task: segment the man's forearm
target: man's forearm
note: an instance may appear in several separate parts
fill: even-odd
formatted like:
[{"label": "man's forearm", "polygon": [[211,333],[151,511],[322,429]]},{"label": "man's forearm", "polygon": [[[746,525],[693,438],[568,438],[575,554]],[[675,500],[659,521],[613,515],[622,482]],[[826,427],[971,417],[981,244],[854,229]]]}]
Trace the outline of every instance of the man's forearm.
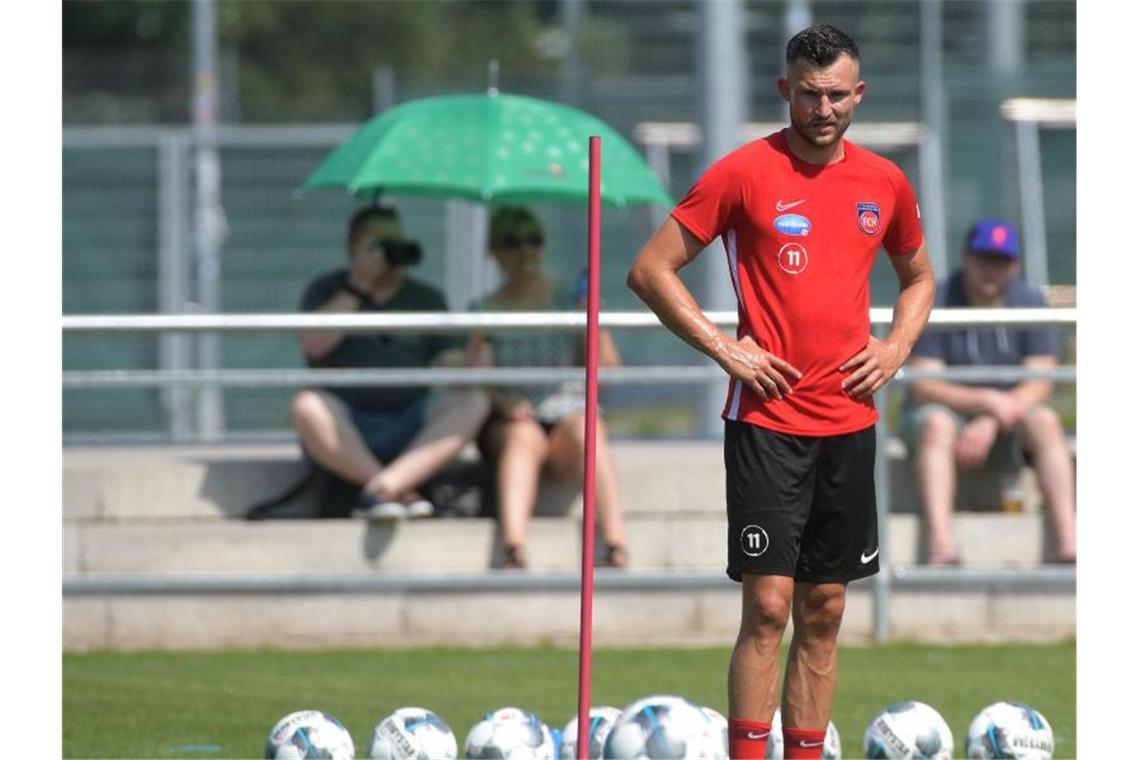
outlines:
[{"label": "man's forearm", "polygon": [[[326,355],[335,349],[345,337],[346,333],[342,331],[325,330],[302,332],[299,337],[303,352],[308,359],[318,359]],[[315,311],[319,313],[351,313],[356,311],[360,308],[361,300],[356,296],[344,290],[338,290],[330,300]]]},{"label": "man's forearm", "polygon": [[902,351],[902,360],[906,359],[927,324],[934,300],[935,286],[932,278],[923,277],[909,283],[901,289],[894,308],[891,330],[886,341],[895,345]]},{"label": "man's forearm", "polygon": [[915,401],[919,403],[937,403],[942,404],[960,412],[969,413],[979,413],[987,410],[986,393],[992,389],[938,380],[923,380],[912,383],[912,393]]},{"label": "man's forearm", "polygon": [[707,318],[678,275],[671,270],[658,270],[647,272],[634,268],[630,273],[627,284],[657,316],[663,325],[691,346],[719,362],[727,350],[730,339]]}]

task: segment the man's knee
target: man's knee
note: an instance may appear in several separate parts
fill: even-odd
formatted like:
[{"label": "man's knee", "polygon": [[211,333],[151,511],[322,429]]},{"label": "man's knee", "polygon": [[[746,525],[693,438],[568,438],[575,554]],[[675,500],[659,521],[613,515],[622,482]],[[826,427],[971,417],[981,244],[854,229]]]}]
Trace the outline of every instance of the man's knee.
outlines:
[{"label": "man's knee", "polygon": [[797,596],[795,606],[795,625],[797,634],[816,640],[836,640],[845,610],[845,588],[839,584],[828,584],[807,589],[805,593]]},{"label": "man's knee", "polygon": [[780,593],[756,589],[751,596],[745,601],[742,619],[742,633],[761,638],[782,638],[790,616],[791,599]]},{"label": "man's knee", "polygon": [[1029,447],[1035,450],[1043,446],[1063,444],[1065,439],[1063,426],[1060,417],[1055,410],[1047,406],[1039,406],[1032,407],[1027,413],[1024,424],[1025,433]]},{"label": "man's knee", "polygon": [[953,414],[942,408],[931,408],[923,415],[919,432],[919,444],[920,448],[947,447],[952,446],[958,434],[958,424]]}]

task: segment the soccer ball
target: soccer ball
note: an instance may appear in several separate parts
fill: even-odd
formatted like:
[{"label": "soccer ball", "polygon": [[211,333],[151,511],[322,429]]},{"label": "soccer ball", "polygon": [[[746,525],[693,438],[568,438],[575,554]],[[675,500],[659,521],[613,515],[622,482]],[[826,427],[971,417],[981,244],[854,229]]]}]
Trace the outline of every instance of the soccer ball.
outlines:
[{"label": "soccer ball", "polygon": [[[614,707],[605,706],[591,708],[589,712],[590,722],[588,729],[588,751],[584,757],[594,759],[601,758],[605,742],[611,730],[622,711]],[[565,726],[562,731],[562,739],[559,749],[559,757],[563,760],[578,760],[577,749],[578,717],[574,716]]]},{"label": "soccer ball", "polygon": [[1052,760],[1054,749],[1054,738],[1050,724],[1038,711],[1024,704],[998,702],[985,707],[968,726],[966,754],[970,760]]},{"label": "soccer ball", "polygon": [[471,728],[465,743],[465,757],[469,759],[514,760],[554,760],[553,738],[548,728],[534,713],[512,707],[504,707],[488,713]]},{"label": "soccer ball", "polygon": [[340,722],[328,714],[315,710],[301,710],[283,717],[271,730],[266,741],[264,757],[268,760],[300,760],[314,758],[334,760],[354,760],[355,748],[350,734]]},{"label": "soccer ball", "polygon": [[915,701],[908,701],[891,705],[874,718],[866,730],[863,743],[864,757],[870,760],[951,760],[953,753],[953,740],[949,727],[939,713],[927,704]]},{"label": "soccer ball", "polygon": [[417,707],[405,707],[397,710],[379,722],[373,730],[369,753],[370,760],[455,760],[458,754],[456,737],[446,723],[430,710]]},{"label": "soccer ball", "polygon": [[[784,754],[781,711],[778,707],[773,715],[771,723],[771,731],[766,748],[765,760],[783,760]],[[829,721],[826,732],[821,756],[822,760],[838,760],[841,756],[841,745],[838,731],[833,722]]]},{"label": "soccer ball", "polygon": [[710,729],[714,742],[718,743],[724,753],[718,757],[729,758],[729,725],[726,717],[711,707],[705,706],[701,706],[702,710],[710,722]]},{"label": "soccer ball", "polygon": [[602,757],[617,760],[643,760],[651,757],[657,760],[709,760],[722,756],[721,740],[703,711],[682,697],[666,695],[653,695],[636,701],[625,708],[608,736]]}]

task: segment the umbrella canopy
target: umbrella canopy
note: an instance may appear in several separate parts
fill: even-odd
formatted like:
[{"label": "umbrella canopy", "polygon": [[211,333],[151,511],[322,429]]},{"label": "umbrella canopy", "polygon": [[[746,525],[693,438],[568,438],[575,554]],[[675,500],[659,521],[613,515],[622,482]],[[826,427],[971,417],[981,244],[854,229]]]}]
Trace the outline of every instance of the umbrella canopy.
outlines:
[{"label": "umbrella canopy", "polygon": [[527,97],[490,93],[479,95],[443,96],[407,102],[368,121],[332,152],[303,184],[301,189],[342,188],[358,195],[388,194],[467,199],[487,203],[585,202],[588,190],[588,140],[591,135],[601,136],[603,152],[602,201],[615,206],[643,203],[671,206],[673,201],[635,149],[616,131],[592,115],[564,105]]}]

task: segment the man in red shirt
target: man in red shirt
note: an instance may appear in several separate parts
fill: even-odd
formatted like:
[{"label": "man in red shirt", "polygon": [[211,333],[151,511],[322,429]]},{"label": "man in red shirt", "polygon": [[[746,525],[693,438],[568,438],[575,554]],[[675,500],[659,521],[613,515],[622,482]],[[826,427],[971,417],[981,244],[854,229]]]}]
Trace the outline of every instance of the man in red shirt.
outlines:
[{"label": "man in red shirt", "polygon": [[[844,608],[847,582],[878,572],[878,534],[873,479],[876,411],[872,397],[900,368],[926,323],[933,302],[934,282],[912,188],[896,165],[842,138],[867,85],[859,79],[859,51],[853,40],[833,26],[817,25],[798,33],[788,42],[786,75],[777,86],[789,109],[790,127],[728,153],[705,172],[642,249],[629,272],[628,283],[670,330],[718,363],[729,376],[725,423],[729,576],[742,583],[742,620],[729,671],[730,757],[763,757],[777,696],[779,646],[790,614],[794,626],[782,699],[785,758],[820,757],[837,677],[836,643]],[[737,338],[727,337],[708,320],[677,274],[717,236],[723,240],[738,304]],[[868,277],[880,246],[887,250],[901,286],[890,334],[881,342],[870,335]]]}]

